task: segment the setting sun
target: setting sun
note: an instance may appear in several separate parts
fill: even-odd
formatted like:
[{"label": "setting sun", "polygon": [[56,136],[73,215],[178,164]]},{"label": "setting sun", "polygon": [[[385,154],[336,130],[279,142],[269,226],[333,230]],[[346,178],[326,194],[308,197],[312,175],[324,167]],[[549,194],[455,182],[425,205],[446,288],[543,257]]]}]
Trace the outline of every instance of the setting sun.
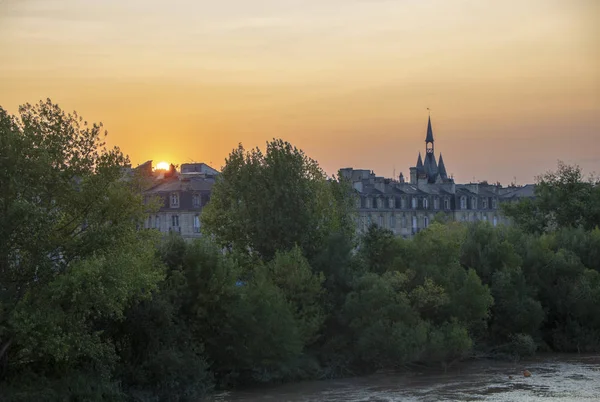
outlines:
[{"label": "setting sun", "polygon": [[169,170],[170,166],[171,165],[167,162],[162,161],[157,164],[155,169],[158,170]]}]

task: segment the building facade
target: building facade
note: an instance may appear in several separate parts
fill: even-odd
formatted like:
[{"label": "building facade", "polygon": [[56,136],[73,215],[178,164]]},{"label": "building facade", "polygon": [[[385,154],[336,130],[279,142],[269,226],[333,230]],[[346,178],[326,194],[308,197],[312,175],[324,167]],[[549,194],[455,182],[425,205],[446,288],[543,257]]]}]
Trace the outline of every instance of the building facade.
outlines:
[{"label": "building facade", "polygon": [[426,138],[425,159],[419,153],[416,165],[410,168],[410,181],[406,182],[402,172],[396,180],[377,176],[371,171],[348,168],[339,170],[341,175],[352,182],[356,195],[357,230],[364,233],[372,223],[390,230],[396,235],[408,238],[429,226],[438,214],[443,214],[446,218],[456,221],[487,221],[494,225],[510,223],[501,213],[500,206],[501,202],[513,202],[525,197],[534,197],[534,185],[504,187],[482,183],[457,184],[452,177],[448,176],[441,152],[436,162],[434,147],[434,138],[430,117],[427,126]]},{"label": "building facade", "polygon": [[204,208],[210,200],[211,193],[218,171],[203,163],[182,164],[179,173],[173,167],[172,171],[157,177],[155,182],[144,193],[144,202],[149,205],[157,203],[159,208],[156,212],[148,215],[144,226],[165,233],[174,232],[179,234],[185,239],[193,239],[201,236],[201,222],[200,217]]}]

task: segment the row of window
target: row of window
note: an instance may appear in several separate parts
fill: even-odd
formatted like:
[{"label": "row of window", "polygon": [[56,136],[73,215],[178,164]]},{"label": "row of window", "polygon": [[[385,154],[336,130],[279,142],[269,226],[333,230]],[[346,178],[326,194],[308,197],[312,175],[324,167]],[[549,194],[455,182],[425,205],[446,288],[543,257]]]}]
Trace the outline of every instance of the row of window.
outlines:
[{"label": "row of window", "polygon": [[[415,209],[420,206],[424,209],[429,209],[429,198],[413,197],[411,199],[411,208]],[[478,209],[478,197],[471,197],[471,204],[469,208],[467,202],[468,200],[466,196],[460,196],[460,209]],[[381,209],[384,208],[384,200],[381,198],[374,199],[366,198],[366,209],[376,208],[373,201],[377,201],[377,208]],[[396,200],[393,196],[388,199],[388,208],[393,209],[396,207]],[[487,209],[489,208],[488,198],[481,198],[481,209]],[[443,209],[447,210],[451,209],[449,198],[445,197],[443,201],[444,205]],[[440,201],[438,197],[435,197],[433,201],[433,209],[440,209]],[[491,209],[497,209],[497,199],[493,198],[491,200]],[[403,196],[400,207],[402,209],[407,209],[406,204],[406,199]],[[357,207],[361,208],[361,200],[357,199]],[[419,206],[419,200],[421,201]]]},{"label": "row of window", "polygon": [[[389,217],[389,221],[385,223],[384,217],[382,216],[377,217],[377,221],[378,226],[382,227],[386,227],[390,229],[396,228],[396,216],[393,215]],[[366,220],[362,219],[363,229],[366,229],[374,223],[373,219],[370,215],[366,217]],[[430,223],[430,218],[427,216],[421,216],[422,222],[421,228],[425,228],[428,227]],[[418,216],[412,216],[411,221],[411,226],[414,230],[418,228]],[[407,217],[403,216],[401,218],[401,228],[407,228]],[[498,218],[494,215],[492,222],[493,226],[497,226],[498,222]],[[464,214],[461,218],[462,221],[467,221],[468,217]],[[484,215],[482,219],[487,222],[488,219],[487,215]],[[477,218],[473,217],[473,221]]]},{"label": "row of window", "polygon": [[[172,208],[178,208],[180,204],[180,200],[179,193],[171,193],[169,199],[169,207]],[[201,195],[199,194],[193,194],[192,197],[192,206],[195,208],[199,208],[201,205]]]},{"label": "row of window", "polygon": [[[174,214],[170,216],[170,220],[166,217],[167,230],[171,232],[171,230],[180,232],[180,215]],[[155,215],[154,217],[148,216],[147,224],[147,228],[151,228],[156,229],[160,231],[162,230],[162,219],[161,215]],[[194,233],[200,233],[200,215],[196,213],[193,217],[193,223],[192,227]]]}]

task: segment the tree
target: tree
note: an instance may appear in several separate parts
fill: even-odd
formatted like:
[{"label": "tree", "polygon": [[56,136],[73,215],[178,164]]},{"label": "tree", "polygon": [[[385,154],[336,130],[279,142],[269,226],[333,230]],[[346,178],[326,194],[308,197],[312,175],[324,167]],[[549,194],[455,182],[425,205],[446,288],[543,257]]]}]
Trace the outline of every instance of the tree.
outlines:
[{"label": "tree", "polygon": [[317,163],[291,144],[282,140],[274,140],[267,143],[266,153],[256,148],[247,153],[241,145],[230,154],[223,170],[214,186],[210,204],[206,208],[202,215],[204,230],[213,235],[220,244],[230,249],[255,254],[266,260],[272,259],[277,251],[289,251],[297,244],[309,260],[315,255],[330,235],[336,232],[351,232],[353,224],[349,216],[351,208],[350,190],[342,180],[329,180]]},{"label": "tree", "polygon": [[89,124],[75,113],[69,115],[48,100],[35,105],[27,104],[19,108],[19,117],[12,116],[0,107],[0,284],[0,306],[0,366],[7,370],[0,372],[0,379],[8,374],[15,377],[26,370],[50,378],[79,378],[86,373],[100,377],[98,383],[109,381],[116,358],[113,342],[103,332],[107,322],[122,320],[124,309],[131,303],[148,294],[163,276],[154,251],[155,239],[150,233],[137,231],[137,225],[145,214],[141,198],[121,177],[128,160],[117,148],[105,149],[101,124]]},{"label": "tree", "polygon": [[524,200],[517,203],[503,205],[503,212],[511,218],[526,231],[539,233],[565,227],[582,227],[587,230],[594,229],[600,221],[600,179],[596,177],[584,178],[582,170],[579,166],[569,166],[559,161],[557,172],[548,172],[538,177],[535,192],[535,199]]}]

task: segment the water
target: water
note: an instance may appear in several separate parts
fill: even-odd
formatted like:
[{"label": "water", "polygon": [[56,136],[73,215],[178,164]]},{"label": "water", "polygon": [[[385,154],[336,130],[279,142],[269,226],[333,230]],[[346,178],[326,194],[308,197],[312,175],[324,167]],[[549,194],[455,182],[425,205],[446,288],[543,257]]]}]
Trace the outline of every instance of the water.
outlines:
[{"label": "water", "polygon": [[[502,401],[531,402],[546,401],[557,402],[600,401],[600,356],[574,356],[554,355],[513,363],[490,361],[479,361],[468,363],[444,373],[382,373],[365,377],[334,380],[303,382],[249,391],[239,391],[216,394],[211,400],[215,402],[302,402],[317,401],[348,402],[388,402],[479,401]],[[524,377],[523,370],[531,371],[531,377]]]}]

